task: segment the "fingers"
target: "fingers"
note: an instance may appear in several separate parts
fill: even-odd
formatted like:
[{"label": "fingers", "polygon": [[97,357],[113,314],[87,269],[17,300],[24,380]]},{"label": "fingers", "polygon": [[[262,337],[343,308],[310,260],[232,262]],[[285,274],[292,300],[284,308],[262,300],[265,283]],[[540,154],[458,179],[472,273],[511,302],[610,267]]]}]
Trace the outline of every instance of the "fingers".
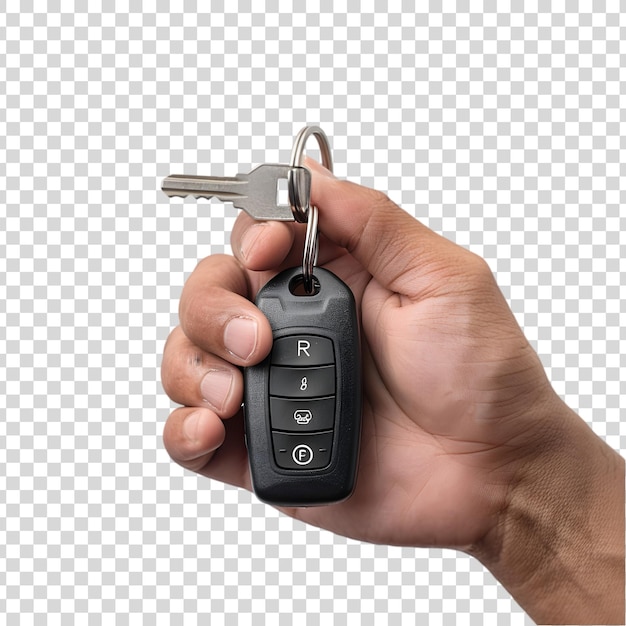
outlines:
[{"label": "fingers", "polygon": [[292,247],[295,231],[291,224],[277,221],[256,221],[243,211],[234,224],[231,240],[234,255],[241,260],[249,270],[262,270],[279,267]]},{"label": "fingers", "polygon": [[191,407],[207,407],[223,418],[228,418],[235,414],[241,405],[243,393],[243,384],[242,375],[239,369],[226,361],[205,352],[192,343],[179,326],[171,334],[165,346],[161,371],[163,387],[167,394],[174,402]]},{"label": "fingers", "polygon": [[[473,257],[469,252],[435,233],[399,207],[382,193],[350,182],[337,179],[327,170],[313,160],[307,159],[306,165],[312,172],[311,202],[320,209],[320,230],[324,243],[320,249],[319,265],[323,264],[347,250],[382,285],[388,289],[411,296],[430,290],[435,283],[450,274],[450,269],[457,270]],[[231,242],[235,254],[247,268],[255,270],[276,269],[280,263],[297,266],[302,255],[303,228],[300,224],[272,222],[257,222],[243,213],[236,222]]]},{"label": "fingers", "polygon": [[166,423],[163,434],[163,441],[166,449],[173,460],[187,469],[224,482],[249,489],[251,488],[243,430],[243,420],[240,408],[243,391],[243,384],[240,371],[229,363],[203,351],[192,344],[179,327],[173,331],[165,347],[162,371],[163,385],[169,396],[174,400],[188,405],[173,411]]},{"label": "fingers", "polygon": [[[459,263],[459,257],[469,253],[429,229],[394,203],[383,193],[346,181],[335,178],[324,168],[312,160],[306,163],[312,172],[311,202],[320,208],[320,230],[334,243],[345,248],[384,286],[394,291],[411,295],[419,288],[432,283],[432,272]],[[427,274],[430,280],[425,283],[418,279]]]},{"label": "fingers", "polygon": [[163,439],[166,449],[173,460],[190,470],[198,472],[207,466],[215,451],[223,444],[225,437],[225,431],[224,424],[216,414],[207,409],[184,407],[174,411],[167,420],[164,430]]},{"label": "fingers", "polygon": [[169,417],[164,428],[163,439],[166,450],[174,461],[189,470],[217,480],[250,490],[251,484],[244,441],[242,416],[224,422],[213,412],[205,408],[184,407],[176,410]]},{"label": "fingers", "polygon": [[181,298],[179,314],[181,326],[173,331],[165,347],[162,374],[164,388],[172,399],[188,406],[175,410],[169,417],[163,433],[164,444],[171,458],[187,469],[231,484],[250,489],[250,483],[240,407],[243,393],[243,381],[238,366],[252,365],[263,359],[271,349],[272,335],[268,320],[248,299],[249,287],[245,271],[237,260],[230,256],[216,255],[201,261],[186,283]]},{"label": "fingers", "polygon": [[[234,225],[231,237],[231,246],[234,254],[247,269],[257,271],[271,270],[275,271],[287,267],[299,266],[302,262],[306,225],[289,222],[268,221],[264,222],[255,220],[245,213],[241,212]],[[318,264],[322,265],[339,256],[345,254],[345,250],[326,241],[320,247],[320,253],[318,259]]]},{"label": "fingers", "polygon": [[224,255],[213,255],[201,261],[186,283],[181,296],[179,315],[182,330],[191,343],[205,351],[235,365],[242,366],[257,363],[268,354],[272,343],[272,333],[267,319],[248,299],[249,287],[244,269],[233,257]]}]

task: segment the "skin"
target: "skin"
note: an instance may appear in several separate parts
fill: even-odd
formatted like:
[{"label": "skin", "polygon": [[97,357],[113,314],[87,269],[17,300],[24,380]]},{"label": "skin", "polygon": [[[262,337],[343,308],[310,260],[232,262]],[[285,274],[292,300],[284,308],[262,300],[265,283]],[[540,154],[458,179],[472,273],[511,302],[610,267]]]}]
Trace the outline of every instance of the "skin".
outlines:
[{"label": "skin", "polygon": [[[336,178],[314,162],[306,163],[313,172],[312,200],[320,210],[321,245],[319,263],[348,283],[354,293],[362,327],[364,390],[363,428],[358,481],[352,498],[333,506],[280,510],[297,519],[358,540],[396,545],[456,548],[476,556],[494,573],[536,621],[555,623],[624,623],[624,460],[605,444],[557,396],[483,260],[426,228],[380,193]],[[272,340],[268,322],[251,301],[260,287],[277,272],[300,263],[304,232],[301,225],[276,222],[258,223],[241,213],[231,236],[234,256],[214,255],[201,261],[185,285],[180,304],[180,326],[172,332],[163,351],[162,382],[168,395],[183,406],[171,414],[164,428],[164,443],[171,457],[183,467],[211,478],[251,490],[240,410],[244,385],[239,367],[258,363],[270,352]]]}]

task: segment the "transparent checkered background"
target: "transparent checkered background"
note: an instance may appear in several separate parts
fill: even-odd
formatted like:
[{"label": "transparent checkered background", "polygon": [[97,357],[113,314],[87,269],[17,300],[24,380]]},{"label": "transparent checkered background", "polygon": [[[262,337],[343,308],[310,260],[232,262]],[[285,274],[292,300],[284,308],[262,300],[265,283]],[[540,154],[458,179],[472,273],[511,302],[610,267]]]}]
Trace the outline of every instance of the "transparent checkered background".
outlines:
[{"label": "transparent checkered background", "polygon": [[626,428],[620,418],[626,395],[626,250],[624,204],[626,18],[609,2],[439,2],[315,0],[296,1],[10,2],[0,17],[0,246],[0,613],[7,624],[257,624],[319,624],[531,624],[504,589],[476,561],[450,551],[389,548],[350,541],[284,518],[249,494],[191,475],[169,461],[160,437],[171,406],[159,383],[160,354],[169,331],[177,322],[177,302],[183,283],[200,257],[226,250],[236,210],[216,203],[170,202],[159,190],[160,178],[172,172],[233,174],[263,162],[286,162],[294,134],[307,123],[320,123],[331,138],[337,174],[383,190],[429,226],[486,257],[519,320],[543,360],[556,389],[612,447],[626,450]]}]

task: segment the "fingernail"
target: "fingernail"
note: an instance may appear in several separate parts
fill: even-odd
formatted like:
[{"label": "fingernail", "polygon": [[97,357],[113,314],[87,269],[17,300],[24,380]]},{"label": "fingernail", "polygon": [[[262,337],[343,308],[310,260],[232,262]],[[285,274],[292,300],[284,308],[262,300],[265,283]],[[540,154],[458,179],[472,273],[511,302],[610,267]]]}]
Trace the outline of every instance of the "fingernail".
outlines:
[{"label": "fingernail", "polygon": [[203,378],[200,385],[200,389],[204,400],[219,412],[223,411],[229,398],[233,382],[233,376],[231,372],[227,370],[214,370],[207,372]]},{"label": "fingernail", "polygon": [[240,252],[243,259],[248,259],[250,252],[255,246],[257,241],[266,227],[266,223],[258,223],[249,227],[243,235],[240,244]]},{"label": "fingernail", "polygon": [[257,340],[257,322],[253,318],[243,317],[235,317],[226,326],[224,334],[224,344],[227,350],[235,356],[245,361],[250,357],[256,348]]},{"label": "fingernail", "polygon": [[198,432],[200,421],[201,413],[197,411],[192,413],[186,417],[183,423],[183,433],[188,440],[195,442],[198,440]]}]

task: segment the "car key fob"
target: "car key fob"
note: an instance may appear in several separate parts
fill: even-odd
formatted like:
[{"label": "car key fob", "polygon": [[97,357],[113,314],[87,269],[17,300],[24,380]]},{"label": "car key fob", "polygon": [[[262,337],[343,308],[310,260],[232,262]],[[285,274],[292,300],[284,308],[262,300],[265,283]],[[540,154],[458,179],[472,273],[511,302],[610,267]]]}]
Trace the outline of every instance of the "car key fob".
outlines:
[{"label": "car key fob", "polygon": [[244,369],[246,438],[253,488],[260,500],[271,504],[285,506],[309,506],[329,504],[343,500],[351,495],[356,481],[361,425],[361,361],[358,322],[354,298],[350,289],[330,271],[315,267],[312,294],[302,291],[302,268],[292,268],[277,275],[258,292],[256,304],[269,320],[273,333],[273,349],[261,364]]}]

